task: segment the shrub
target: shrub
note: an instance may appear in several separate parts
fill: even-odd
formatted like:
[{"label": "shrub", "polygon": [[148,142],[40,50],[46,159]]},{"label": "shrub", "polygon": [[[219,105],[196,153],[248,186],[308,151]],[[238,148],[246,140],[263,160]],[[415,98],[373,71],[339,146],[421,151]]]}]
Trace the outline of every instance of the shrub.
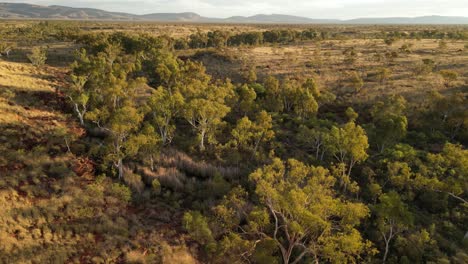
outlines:
[{"label": "shrub", "polygon": [[185,212],[183,219],[183,226],[188,232],[192,238],[202,245],[204,245],[206,250],[213,249],[214,239],[211,231],[208,225],[207,219],[200,212],[196,211]]},{"label": "shrub", "polygon": [[28,59],[29,59],[33,66],[39,67],[44,65],[47,59],[47,54],[46,49],[37,47],[36,47],[32,49],[30,54],[27,55]]},{"label": "shrub", "polygon": [[133,190],[139,193],[141,193],[145,187],[143,182],[142,181],[141,176],[130,172],[128,172],[124,174],[124,182]]},{"label": "shrub", "polygon": [[129,188],[121,184],[115,183],[113,184],[112,185],[110,191],[112,196],[116,197],[117,198],[123,202],[128,203],[131,199],[131,192]]},{"label": "shrub", "polygon": [[450,70],[443,70],[439,71],[439,73],[443,78],[447,87],[452,83],[450,82],[456,81],[458,77],[458,73],[454,71]]},{"label": "shrub", "polygon": [[155,194],[160,194],[161,192],[161,184],[158,179],[154,179],[152,182],[152,188]]},{"label": "shrub", "polygon": [[146,260],[145,254],[142,252],[136,250],[132,250],[134,251],[127,252],[125,257],[126,263],[137,263],[142,264],[147,263]]}]

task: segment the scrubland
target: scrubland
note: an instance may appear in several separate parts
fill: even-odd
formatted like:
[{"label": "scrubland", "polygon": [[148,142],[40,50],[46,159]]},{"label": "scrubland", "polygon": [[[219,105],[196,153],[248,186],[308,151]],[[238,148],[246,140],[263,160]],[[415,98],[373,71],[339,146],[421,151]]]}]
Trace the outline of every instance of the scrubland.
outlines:
[{"label": "scrubland", "polygon": [[466,263],[468,206],[468,28],[463,26],[242,25],[40,21],[6,21],[0,25],[0,231],[0,263],[383,263]]}]

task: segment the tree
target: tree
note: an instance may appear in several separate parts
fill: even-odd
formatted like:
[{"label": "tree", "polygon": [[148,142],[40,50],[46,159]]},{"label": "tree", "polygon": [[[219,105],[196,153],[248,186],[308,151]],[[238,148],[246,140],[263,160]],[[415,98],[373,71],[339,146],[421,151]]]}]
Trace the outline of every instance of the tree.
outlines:
[{"label": "tree", "polygon": [[34,47],[31,51],[27,56],[33,66],[39,67],[44,65],[47,59],[47,52],[45,48],[38,47]]},{"label": "tree", "polygon": [[454,139],[465,131],[468,126],[468,108],[466,107],[468,104],[468,98],[462,93],[456,93],[445,96],[437,92],[431,92],[425,105],[426,109],[429,109],[424,114],[424,122],[431,125],[425,129],[432,131],[439,129],[451,139]]},{"label": "tree", "polygon": [[254,89],[255,88],[253,88],[246,84],[245,84],[241,86],[236,90],[238,98],[238,107],[241,114],[246,115],[254,110],[255,105],[255,101],[257,97],[257,95]]},{"label": "tree", "polygon": [[214,131],[218,125],[222,122],[222,119],[232,110],[225,103],[227,97],[232,96],[233,91],[231,82],[220,85],[209,85],[205,87],[199,87],[199,90],[194,93],[194,97],[188,100],[185,107],[184,116],[189,123],[198,132],[199,140],[199,150],[204,152],[205,146],[205,141],[208,136],[213,136]]},{"label": "tree", "polygon": [[72,83],[69,90],[67,90],[68,97],[74,106],[74,110],[78,117],[81,125],[84,126],[84,118],[88,110],[89,92],[85,89],[85,85],[87,81],[88,77],[86,76],[77,76],[72,73],[71,78]]},{"label": "tree", "polygon": [[[155,169],[154,163],[157,155],[159,154],[162,143],[162,140],[152,125],[148,123],[143,123],[142,127],[134,136],[130,137],[128,141],[127,146],[131,146],[135,150],[127,153],[133,156],[137,154],[144,164],[149,164],[151,170],[154,171]],[[155,183],[153,180],[153,188]]]},{"label": "tree", "polygon": [[331,129],[327,144],[330,151],[337,161],[346,165],[348,169],[347,176],[350,176],[351,171],[355,164],[366,160],[368,156],[367,152],[366,152],[369,146],[368,143],[368,139],[364,129],[358,125],[356,125],[354,121],[352,121],[339,128],[335,126]]},{"label": "tree", "polygon": [[211,47],[220,48],[221,48],[225,47],[230,36],[230,32],[226,31],[222,31],[216,30],[217,31],[210,32],[209,31],[207,35],[208,39],[207,45]]},{"label": "tree", "polygon": [[360,115],[356,112],[354,110],[352,107],[348,107],[346,111],[345,112],[346,117],[348,118],[349,122],[355,122],[359,116]]},{"label": "tree", "polygon": [[300,127],[296,137],[299,144],[300,144],[301,148],[305,150],[309,150],[313,152],[316,160],[323,161],[324,156],[326,152],[326,147],[325,145],[330,132],[328,128],[318,125],[312,128],[309,128],[305,126]]},{"label": "tree", "polygon": [[[88,105],[87,107],[86,118],[96,124],[101,131],[105,133],[104,146],[105,153],[104,158],[105,163],[111,163],[117,170],[119,179],[124,176],[124,160],[137,154],[140,147],[146,143],[147,139],[144,134],[139,134],[144,115],[136,103],[136,90],[141,87],[146,83],[146,79],[133,77],[133,72],[139,69],[139,62],[132,56],[121,54],[122,49],[118,47],[106,47],[103,52],[89,56],[83,51],[79,54],[78,59],[72,66],[73,72],[77,81],[78,87],[84,87],[76,98],[84,98]],[[82,77],[77,76],[87,76],[86,80]],[[83,115],[83,108],[81,112]]]},{"label": "tree", "polygon": [[[138,111],[134,106],[125,106],[116,110],[111,114],[105,111],[94,111],[89,114],[88,118],[95,122],[97,125],[108,133],[108,138],[107,138],[109,149],[106,159],[112,162],[114,166],[118,171],[118,175],[119,179],[123,178],[124,172],[124,159],[128,157],[136,155],[140,146],[134,138],[138,136],[137,132],[143,119],[143,114]],[[106,121],[103,125],[101,120]]]},{"label": "tree", "polygon": [[377,217],[377,221],[378,229],[381,234],[385,244],[385,249],[383,257],[383,263],[386,262],[389,251],[391,241],[399,234],[404,231],[412,224],[413,218],[406,205],[401,200],[399,195],[395,192],[389,192],[391,193],[384,194],[380,196],[380,203],[375,206],[374,210]]},{"label": "tree", "polygon": [[468,187],[468,151],[459,145],[447,143],[441,153],[437,154],[428,153],[426,162],[420,165],[420,170],[421,172],[415,180],[415,184],[420,187],[438,192],[446,193],[451,197],[461,202],[465,205],[468,205],[467,193]]},{"label": "tree", "polygon": [[371,110],[372,122],[371,126],[372,128],[372,141],[375,142],[380,152],[382,153],[386,147],[391,146],[397,143],[406,136],[408,122],[404,113],[406,108],[406,100],[401,96],[393,96],[384,101],[380,101],[375,104]]},{"label": "tree", "polygon": [[170,91],[163,87],[158,87],[160,88],[154,90],[151,96],[148,100],[148,104],[150,111],[150,117],[153,123],[157,128],[161,138],[163,146],[171,143],[176,128],[174,124],[174,119],[182,112],[184,105],[184,99],[180,92],[176,91],[171,93]]},{"label": "tree", "polygon": [[282,83],[280,93],[282,100],[283,107],[283,111],[296,114],[302,118],[309,118],[316,114],[318,110],[318,104],[314,97],[313,93],[318,93],[318,91],[314,89],[313,85],[310,81],[304,84],[300,84],[297,80],[286,78]]},{"label": "tree", "polygon": [[363,240],[360,234],[355,228],[363,218],[367,217],[369,210],[365,205],[336,198],[333,188],[335,180],[325,168],[308,166],[296,160],[291,159],[285,163],[278,159],[274,159],[273,163],[255,171],[248,177],[255,185],[255,193],[258,198],[258,203],[253,208],[245,203],[246,193],[238,190],[234,190],[236,195],[228,195],[223,202],[215,210],[218,220],[227,231],[227,235],[238,230],[243,239],[256,241],[253,248],[262,242],[271,241],[279,251],[284,264],[299,263],[305,256],[311,256],[316,264],[321,260],[333,263],[353,263],[360,260],[361,254],[367,251],[373,254],[369,242]]},{"label": "tree", "polygon": [[193,34],[189,36],[189,46],[193,49],[205,48],[208,44],[208,35],[202,32],[198,29],[197,28],[197,33]]},{"label": "tree", "polygon": [[319,98],[320,96],[320,90],[318,85],[314,78],[308,78],[303,84],[302,86],[304,90],[305,90],[309,93],[315,98]]},{"label": "tree", "polygon": [[273,112],[280,112],[282,111],[284,106],[281,97],[281,92],[279,82],[274,76],[268,76],[265,81],[264,83],[265,91],[266,89],[265,107],[268,111]]},{"label": "tree", "polygon": [[183,224],[184,228],[188,231],[192,238],[201,244],[205,246],[205,249],[209,250],[215,246],[216,246],[212,233],[208,225],[208,221],[200,212],[196,211],[191,211],[185,213],[183,217]]},{"label": "tree", "polygon": [[270,115],[265,111],[261,111],[256,117],[255,122],[252,122],[247,116],[237,121],[237,125],[231,132],[233,139],[229,142],[234,146],[242,149],[246,149],[254,155],[256,155],[259,147],[261,143],[268,142],[274,138],[274,132],[272,129],[272,119]]}]

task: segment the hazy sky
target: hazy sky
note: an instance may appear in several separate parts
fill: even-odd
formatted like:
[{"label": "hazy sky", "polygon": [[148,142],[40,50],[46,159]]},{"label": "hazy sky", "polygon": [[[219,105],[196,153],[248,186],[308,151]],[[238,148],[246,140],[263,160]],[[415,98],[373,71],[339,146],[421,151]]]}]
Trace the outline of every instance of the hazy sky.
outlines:
[{"label": "hazy sky", "polygon": [[344,19],[362,17],[418,16],[431,15],[468,16],[468,0],[133,0],[52,0],[6,0],[6,2],[24,2],[45,5],[61,5],[77,7],[90,7],[104,9],[110,11],[119,11],[140,14],[164,12],[185,12],[189,11],[198,13],[204,16],[217,17],[225,17],[237,15],[272,14],[285,14],[303,16],[314,18],[340,18]]}]

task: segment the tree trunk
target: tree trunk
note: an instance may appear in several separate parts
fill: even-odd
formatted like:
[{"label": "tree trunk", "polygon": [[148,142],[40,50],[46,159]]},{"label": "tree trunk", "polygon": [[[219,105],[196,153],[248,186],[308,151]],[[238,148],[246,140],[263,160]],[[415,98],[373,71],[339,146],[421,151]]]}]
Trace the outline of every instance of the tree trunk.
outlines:
[{"label": "tree trunk", "polygon": [[83,112],[79,110],[79,107],[77,103],[74,104],[75,108],[75,112],[77,113],[80,123],[81,126],[84,126],[84,115],[86,112],[87,111],[83,111]]},{"label": "tree trunk", "polygon": [[385,241],[385,251],[383,259],[383,263],[387,262],[386,261],[389,249],[389,242],[391,241],[387,240],[389,241]]},{"label": "tree trunk", "polygon": [[291,252],[288,251],[290,250],[282,252],[283,262],[283,264],[289,264],[289,261]]},{"label": "tree trunk", "polygon": [[150,155],[150,163],[151,171],[154,171],[154,160],[153,155]]},{"label": "tree trunk", "polygon": [[391,241],[394,235],[393,228],[393,226],[390,226],[390,232],[388,236],[388,239],[387,237],[382,231],[382,233],[385,243],[385,250],[383,258],[383,264],[385,264],[389,250],[390,241]]},{"label": "tree trunk", "polygon": [[200,135],[201,139],[200,137],[200,143],[199,148],[202,153],[205,149],[204,140],[205,140],[206,130],[204,129],[202,129]]},{"label": "tree trunk", "polygon": [[118,175],[119,179],[122,179],[124,174],[123,166],[123,162],[122,159],[119,159],[117,164],[118,170]]},{"label": "tree trunk", "polygon": [[68,152],[71,153],[71,151],[68,141],[68,140],[66,137],[64,138]]}]

